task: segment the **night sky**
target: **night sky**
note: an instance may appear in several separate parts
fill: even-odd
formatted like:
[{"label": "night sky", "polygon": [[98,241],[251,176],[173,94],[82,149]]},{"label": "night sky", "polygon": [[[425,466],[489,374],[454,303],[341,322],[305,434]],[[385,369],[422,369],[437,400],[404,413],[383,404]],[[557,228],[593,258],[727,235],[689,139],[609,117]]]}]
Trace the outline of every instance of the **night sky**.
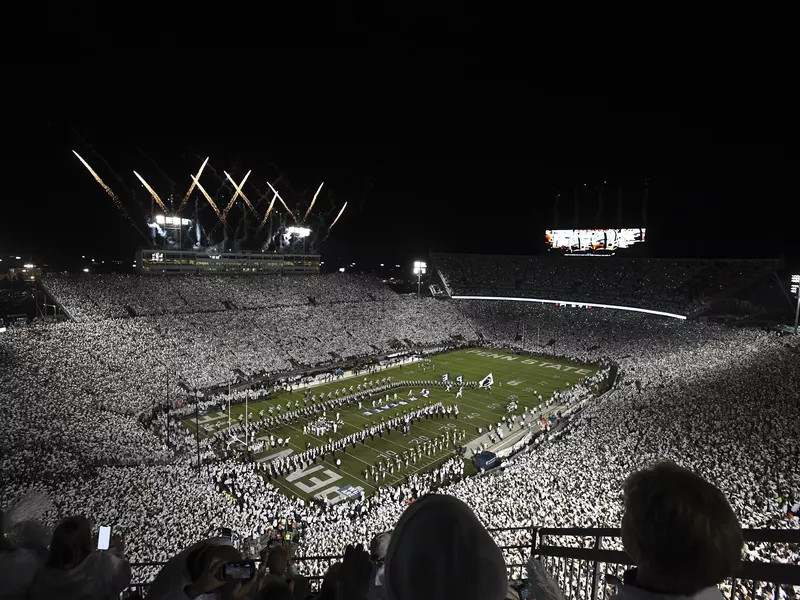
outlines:
[{"label": "night sky", "polygon": [[[7,191],[0,219],[0,254],[16,253],[43,257],[92,254],[128,260],[144,241],[70,151],[77,150],[118,195],[132,218],[143,232],[152,201],[131,173],[134,168],[166,199],[172,189],[180,199],[190,185],[190,178],[207,155],[220,177],[225,169],[238,181],[252,168],[245,192],[253,202],[280,176],[277,189],[290,205],[308,202],[321,181],[326,181],[311,224],[325,229],[346,200],[349,206],[328,239],[318,247],[324,259],[404,263],[433,251],[533,254],[543,252],[543,230],[555,224],[554,204],[559,190],[558,225],[563,229],[575,226],[574,187],[579,186],[579,227],[619,225],[618,192],[623,194],[622,226],[647,226],[651,256],[773,256],[798,254],[792,243],[797,240],[798,205],[792,173],[794,164],[767,116],[721,115],[712,110],[638,113],[614,110],[612,101],[574,98],[549,102],[547,112],[519,113],[517,102],[504,114],[501,103],[474,107],[458,115],[417,108],[411,113],[342,111],[336,132],[304,121],[302,111],[284,114],[279,124],[266,119],[240,120],[200,113],[197,120],[114,114],[71,122],[40,118],[11,123],[10,142],[1,151]],[[200,180],[212,196],[222,182],[207,169]],[[208,229],[215,218],[204,202],[200,219]],[[650,179],[646,223],[641,209],[646,179]],[[598,217],[597,187],[603,185],[603,206]],[[262,216],[272,195],[258,205]]]}]

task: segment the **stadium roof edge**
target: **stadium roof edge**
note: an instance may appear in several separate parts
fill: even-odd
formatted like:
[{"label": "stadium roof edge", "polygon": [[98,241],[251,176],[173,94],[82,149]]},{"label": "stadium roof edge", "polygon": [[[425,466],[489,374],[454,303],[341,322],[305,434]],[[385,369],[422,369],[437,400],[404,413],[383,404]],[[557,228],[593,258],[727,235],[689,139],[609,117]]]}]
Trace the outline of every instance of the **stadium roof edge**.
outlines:
[{"label": "stadium roof edge", "polygon": [[[617,254],[615,255],[606,255],[616,259],[650,261],[668,261],[691,262],[701,262],[705,261],[724,262],[749,261],[758,262],[770,262],[785,263],[784,257],[754,257],[750,258],[740,257],[700,257],[696,258],[674,257],[633,256]],[[477,256],[500,257],[515,257],[535,259],[542,259],[561,258],[568,255],[557,253],[525,254],[470,253],[446,252],[430,252],[429,256]]]},{"label": "stadium roof edge", "polygon": [[679,314],[634,307],[588,302],[561,300],[540,299],[515,297],[479,296],[466,296],[454,295],[450,298],[460,300],[516,301],[525,302],[534,302],[546,304],[568,304],[589,307],[607,308],[615,310],[621,310],[634,312],[638,312],[673,318],[681,320],[686,320],[688,316]]}]

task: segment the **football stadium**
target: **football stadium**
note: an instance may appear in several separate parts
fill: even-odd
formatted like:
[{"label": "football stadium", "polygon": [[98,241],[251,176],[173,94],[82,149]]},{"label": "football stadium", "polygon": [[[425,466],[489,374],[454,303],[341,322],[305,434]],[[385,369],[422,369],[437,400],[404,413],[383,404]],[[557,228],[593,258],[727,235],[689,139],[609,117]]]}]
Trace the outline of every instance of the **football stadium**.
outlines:
[{"label": "football stadium", "polygon": [[144,239],[123,267],[85,254],[73,269],[57,269],[19,255],[3,255],[0,342],[2,574],[7,590],[0,598],[112,598],[256,600],[582,599],[798,599],[800,594],[800,339],[788,319],[779,326],[765,325],[771,302],[800,311],[800,279],[783,258],[654,258],[646,255],[651,236],[645,227],[547,229],[543,254],[427,252],[402,263],[338,261],[325,243],[348,213],[347,205],[316,182],[305,196],[277,177],[263,190],[206,159],[191,167],[191,187],[168,197],[134,171],[136,185],[148,195],[146,226],[132,218],[101,169],[76,152],[73,165],[104,203],[110,199]]}]

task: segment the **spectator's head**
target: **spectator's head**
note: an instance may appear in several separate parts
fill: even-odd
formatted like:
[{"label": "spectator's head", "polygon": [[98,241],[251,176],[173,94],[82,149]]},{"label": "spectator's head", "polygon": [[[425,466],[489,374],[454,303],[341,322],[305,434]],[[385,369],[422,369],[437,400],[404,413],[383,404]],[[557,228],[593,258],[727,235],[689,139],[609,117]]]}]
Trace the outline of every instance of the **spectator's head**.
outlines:
[{"label": "spectator's head", "polygon": [[14,542],[21,548],[40,550],[45,551],[50,542],[52,536],[50,528],[35,520],[27,520],[14,525],[12,536]]},{"label": "spectator's head", "polygon": [[269,569],[269,575],[284,576],[286,573],[289,555],[287,549],[283,545],[270,550],[267,560],[267,565]]},{"label": "spectator's head", "polygon": [[460,500],[448,495],[430,494],[409,506],[399,520],[392,533],[386,556],[385,587],[390,600],[435,600],[454,598],[462,600],[504,600],[508,585],[506,566],[502,553],[470,508]]},{"label": "spectator's head", "polygon": [[84,516],[74,516],[62,520],[55,529],[51,540],[49,554],[46,563],[48,567],[65,570],[69,570],[77,566],[93,552],[92,544],[91,525]]},{"label": "spectator's head", "polygon": [[370,544],[370,558],[378,567],[384,564],[391,537],[391,532],[382,532],[374,536]]},{"label": "spectator's head", "polygon": [[717,584],[734,573],[740,562],[743,539],[739,524],[725,497],[719,489],[695,474],[673,463],[665,462],[631,475],[624,484],[624,498],[625,512],[622,525],[622,535],[625,548],[638,566],[637,585],[655,592],[688,595]]},{"label": "spectator's head", "polygon": [[316,600],[336,600],[338,591],[339,579],[340,577],[341,563],[336,562],[330,566],[324,576],[319,595],[318,595]]}]

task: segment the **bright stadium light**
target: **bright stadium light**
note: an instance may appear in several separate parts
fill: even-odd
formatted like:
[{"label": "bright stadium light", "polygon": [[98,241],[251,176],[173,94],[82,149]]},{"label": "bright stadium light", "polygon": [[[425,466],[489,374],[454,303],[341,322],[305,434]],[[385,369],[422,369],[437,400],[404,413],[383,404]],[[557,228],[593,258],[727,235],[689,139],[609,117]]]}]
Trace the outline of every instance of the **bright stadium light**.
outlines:
[{"label": "bright stadium light", "polygon": [[311,229],[304,227],[291,226],[287,228],[287,234],[295,236],[302,239],[307,237],[311,234]]},{"label": "bright stadium light", "polygon": [[339,272],[343,273],[345,272],[345,268],[344,267],[340,267],[342,268],[339,268]]},{"label": "bright stadium light", "polygon": [[422,261],[414,261],[413,272],[417,276],[418,280],[418,297],[420,296],[421,284],[421,279],[422,275],[426,274],[427,268],[426,262]]},{"label": "bright stadium light", "polygon": [[28,263],[23,266],[27,269],[31,269],[34,268],[34,265],[30,263]]},{"label": "bright stadium light", "polygon": [[171,225],[175,226],[186,225],[190,225],[192,220],[183,218],[170,216],[158,215],[155,218],[155,222],[160,225]]},{"label": "bright stadium light", "polygon": [[89,269],[88,268],[84,268],[83,271],[84,273],[88,273],[89,271]]}]

